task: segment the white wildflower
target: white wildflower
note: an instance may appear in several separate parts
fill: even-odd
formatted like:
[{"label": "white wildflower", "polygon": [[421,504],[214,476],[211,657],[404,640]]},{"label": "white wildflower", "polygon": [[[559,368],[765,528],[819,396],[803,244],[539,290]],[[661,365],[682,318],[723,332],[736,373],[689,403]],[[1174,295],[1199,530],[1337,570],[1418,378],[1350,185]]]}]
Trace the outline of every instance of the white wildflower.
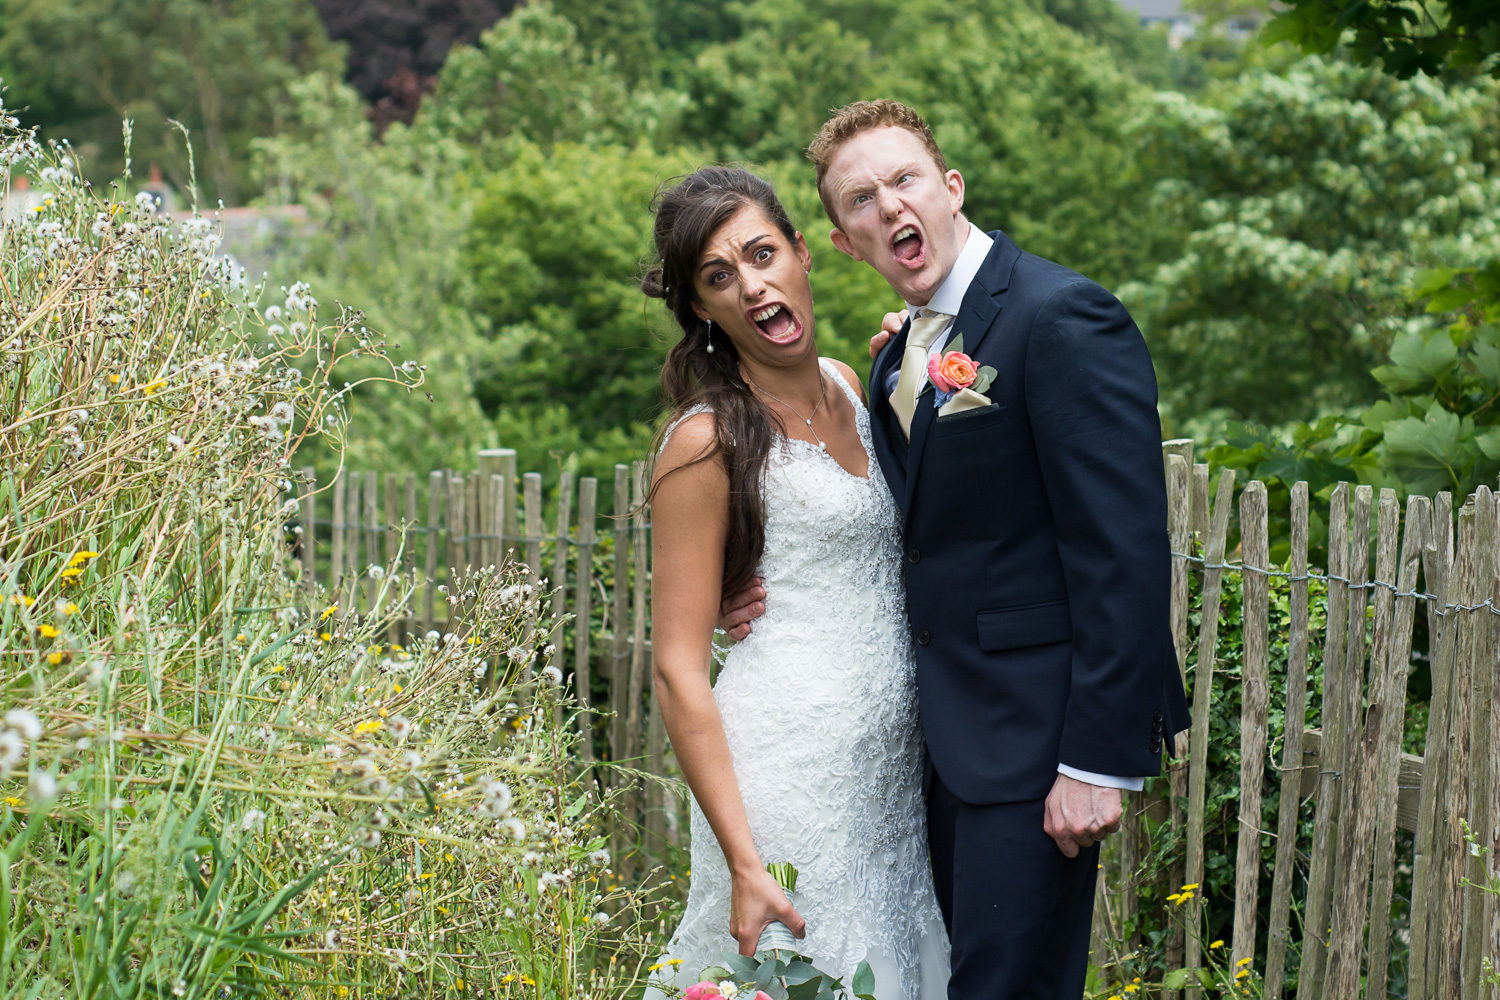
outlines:
[{"label": "white wildflower", "polygon": [[25,744],[21,735],[13,730],[0,731],[0,776],[4,776],[22,760],[25,750]]},{"label": "white wildflower", "polygon": [[541,672],[541,676],[550,684],[555,686],[562,684],[563,676],[561,670],[554,665],[548,664]]},{"label": "white wildflower", "polygon": [[527,651],[521,647],[517,646],[511,648],[507,651],[507,655],[510,660],[518,663],[524,661],[528,655]]},{"label": "white wildflower", "polygon": [[505,820],[502,825],[510,835],[514,841],[519,842],[523,841],[526,835],[526,828],[524,823],[520,820],[513,817]]},{"label": "white wildflower", "polygon": [[608,849],[600,849],[589,854],[588,858],[590,863],[597,867],[605,867],[609,865],[611,858]]},{"label": "white wildflower", "polygon": [[557,885],[565,884],[568,880],[564,875],[552,872],[543,872],[539,879],[539,885],[544,890]]},{"label": "white wildflower", "polygon": [[266,815],[263,811],[257,808],[251,808],[242,818],[239,825],[242,830],[248,832],[252,831],[259,832],[263,829]]},{"label": "white wildflower", "polygon": [[378,564],[370,563],[367,568],[367,574],[372,580],[377,581],[383,579],[385,572],[384,567]]},{"label": "white wildflower", "polygon": [[291,402],[283,400],[273,405],[270,411],[270,416],[274,419],[283,423],[291,423],[294,417],[294,408]]},{"label": "white wildflower", "polygon": [[534,851],[526,851],[520,859],[520,864],[524,867],[533,867],[539,863],[541,859],[541,855]]},{"label": "white wildflower", "polygon": [[387,729],[395,741],[404,742],[411,734],[416,726],[403,716],[395,715],[385,720]]},{"label": "white wildflower", "polygon": [[29,710],[17,708],[7,712],[4,717],[5,724],[8,728],[16,730],[29,742],[34,741],[42,735],[42,726],[36,715]]},{"label": "white wildflower", "polygon": [[279,320],[282,314],[282,310],[280,306],[271,303],[264,311],[264,318],[273,322]]},{"label": "white wildflower", "polygon": [[43,771],[32,772],[30,783],[30,794],[33,800],[39,803],[49,802],[58,796],[58,787],[56,781],[50,773]]}]

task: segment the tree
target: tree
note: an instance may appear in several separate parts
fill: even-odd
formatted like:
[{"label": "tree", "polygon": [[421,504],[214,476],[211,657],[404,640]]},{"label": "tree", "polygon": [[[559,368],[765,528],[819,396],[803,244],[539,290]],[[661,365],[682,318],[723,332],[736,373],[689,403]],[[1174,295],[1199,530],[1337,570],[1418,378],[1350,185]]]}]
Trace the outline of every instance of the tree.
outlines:
[{"label": "tree", "polygon": [[378,122],[412,121],[422,94],[430,89],[453,46],[471,43],[515,6],[515,0],[313,0],[330,38],[345,43],[348,56],[347,80],[372,106],[372,113]]},{"label": "tree", "polygon": [[30,108],[23,120],[46,125],[48,135],[67,136],[83,154],[87,175],[100,182],[122,171],[121,119],[134,119],[133,159],[137,165],[157,161],[177,188],[189,187],[188,161],[181,137],[166,120],[175,118],[191,130],[200,180],[208,200],[237,204],[251,192],[242,171],[252,137],[274,133],[288,120],[290,82],[316,69],[338,73],[343,64],[306,0],[158,0],[150,3],[118,3],[113,0],[0,0],[0,74],[10,91],[6,104]]},{"label": "tree", "polygon": [[1500,84],[1484,80],[1446,85],[1424,79],[1402,82],[1367,68],[1313,57],[1283,73],[1257,72],[1209,91],[1201,105],[1178,95],[1163,94],[1133,130],[1148,175],[1155,178],[1153,201],[1182,238],[1181,251],[1148,280],[1121,290],[1146,332],[1158,370],[1169,426],[1203,430],[1214,416],[1277,424],[1363,404],[1379,390],[1369,374],[1395,336],[1425,326],[1406,301],[1404,286],[1417,269],[1443,263],[1460,266],[1500,249],[1500,232],[1492,222],[1500,202]]},{"label": "tree", "polygon": [[1488,60],[1490,73],[1500,77],[1500,7],[1491,0],[1415,0],[1368,0],[1362,3],[1345,0],[1288,0],[1264,31],[1265,42],[1290,41],[1309,54],[1328,54],[1341,44],[1355,63],[1367,65],[1378,61],[1386,72],[1405,80],[1419,72],[1434,76],[1451,69],[1482,65]]}]

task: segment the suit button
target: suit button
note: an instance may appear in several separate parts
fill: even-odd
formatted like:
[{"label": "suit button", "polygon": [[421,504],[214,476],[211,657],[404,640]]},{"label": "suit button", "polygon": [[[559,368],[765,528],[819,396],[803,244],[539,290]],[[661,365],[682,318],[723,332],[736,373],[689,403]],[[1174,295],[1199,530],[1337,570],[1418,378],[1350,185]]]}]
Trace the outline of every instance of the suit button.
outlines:
[{"label": "suit button", "polygon": [[923,629],[918,632],[916,636],[916,640],[918,644],[925,645],[929,644],[931,638],[930,631]]},{"label": "suit button", "polygon": [[1160,754],[1162,747],[1162,741],[1158,738],[1153,738],[1150,744],[1149,749],[1152,754]]},{"label": "suit button", "polygon": [[1160,710],[1157,710],[1154,714],[1154,721],[1159,724],[1163,722],[1163,716]]},{"label": "suit button", "polygon": [[919,549],[913,546],[908,553],[908,558],[910,563],[915,564],[919,563],[922,557]]}]

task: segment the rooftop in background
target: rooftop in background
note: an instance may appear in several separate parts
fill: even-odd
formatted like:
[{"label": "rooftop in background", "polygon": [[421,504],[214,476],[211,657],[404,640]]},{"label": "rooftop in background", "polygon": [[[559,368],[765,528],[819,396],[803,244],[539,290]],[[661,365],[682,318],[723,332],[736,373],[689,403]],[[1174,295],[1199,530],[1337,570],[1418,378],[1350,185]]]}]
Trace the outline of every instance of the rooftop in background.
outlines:
[{"label": "rooftop in background", "polygon": [[[1144,26],[1166,25],[1169,45],[1173,48],[1179,48],[1185,40],[1194,36],[1204,20],[1202,15],[1184,10],[1183,0],[1116,0],[1126,9],[1136,14]],[[1262,14],[1257,16],[1235,17],[1227,19],[1215,26],[1215,31],[1233,40],[1242,42],[1249,39],[1259,28],[1268,15]]]}]

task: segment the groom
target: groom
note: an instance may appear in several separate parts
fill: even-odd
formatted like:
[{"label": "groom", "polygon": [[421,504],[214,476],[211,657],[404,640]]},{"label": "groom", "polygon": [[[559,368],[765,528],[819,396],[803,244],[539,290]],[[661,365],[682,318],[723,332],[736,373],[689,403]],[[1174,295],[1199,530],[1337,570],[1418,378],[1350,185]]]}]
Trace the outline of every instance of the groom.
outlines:
[{"label": "groom", "polygon": [[[949,168],[924,119],[897,101],[854,102],[833,115],[808,149],[837,248],[876,269],[906,302],[911,318],[874,358],[869,394],[875,454],[905,518],[904,546],[909,626],[916,653],[919,705],[929,757],[927,821],[936,886],[953,945],[952,998],[1077,1000],[1084,990],[1099,841],[1120,826],[1122,790],[1139,790],[1189,719],[1169,629],[1170,558],[1154,372],[1142,336],[1122,305],[1102,287],[1059,265],[1024,252],[1001,232],[983,233],[963,216],[964,178]],[[726,600],[726,625],[759,612],[758,592]]]}]

